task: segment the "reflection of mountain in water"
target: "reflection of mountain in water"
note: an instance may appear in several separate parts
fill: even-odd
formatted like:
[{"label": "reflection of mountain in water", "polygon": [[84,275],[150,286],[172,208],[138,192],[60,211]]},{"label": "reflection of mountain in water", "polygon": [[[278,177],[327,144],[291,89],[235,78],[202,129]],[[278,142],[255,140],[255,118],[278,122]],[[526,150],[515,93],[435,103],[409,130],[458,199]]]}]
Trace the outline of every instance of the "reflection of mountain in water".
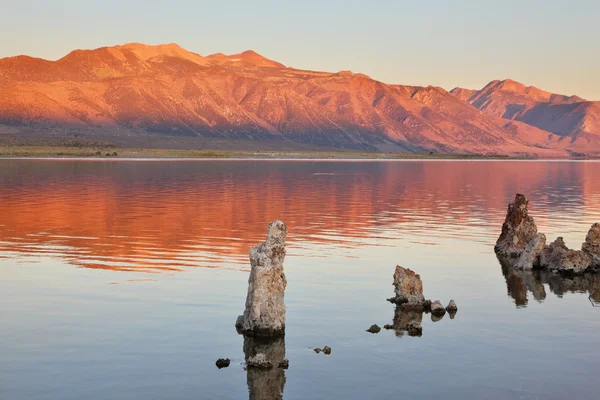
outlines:
[{"label": "reflection of mountain in water", "polygon": [[279,400],[283,398],[283,393],[286,380],[284,369],[277,367],[285,358],[285,338],[281,338],[273,340],[263,340],[250,337],[244,336],[244,343],[243,347],[246,363],[249,358],[261,353],[265,355],[267,360],[274,366],[269,370],[253,368],[247,368],[247,381],[250,400]]},{"label": "reflection of mountain in water", "polygon": [[567,277],[541,270],[528,271],[516,270],[502,265],[502,271],[505,277],[507,286],[508,294],[514,299],[515,303],[518,307],[526,307],[529,301],[529,292],[535,300],[540,302],[546,299],[547,295],[546,290],[546,285],[551,292],[560,297],[568,293],[584,293],[588,295],[593,302],[600,302],[600,274],[588,274],[577,276]]},{"label": "reflection of mountain in water", "polygon": [[[264,223],[277,218],[283,219],[290,228],[290,249],[301,247],[303,254],[310,255],[315,243],[327,243],[337,247],[355,247],[359,245],[386,245],[386,239],[429,242],[450,237],[488,244],[495,242],[495,228],[501,225],[507,203],[517,191],[526,193],[532,198],[538,224],[542,227],[549,222],[543,217],[567,202],[573,215],[581,214],[584,221],[597,220],[600,204],[600,164],[588,163],[458,162],[375,162],[181,161],[129,162],[0,160],[0,255],[49,254],[78,266],[127,271],[167,271],[195,267],[225,267],[246,264],[248,248],[261,239]],[[584,214],[597,213],[595,219]]]}]

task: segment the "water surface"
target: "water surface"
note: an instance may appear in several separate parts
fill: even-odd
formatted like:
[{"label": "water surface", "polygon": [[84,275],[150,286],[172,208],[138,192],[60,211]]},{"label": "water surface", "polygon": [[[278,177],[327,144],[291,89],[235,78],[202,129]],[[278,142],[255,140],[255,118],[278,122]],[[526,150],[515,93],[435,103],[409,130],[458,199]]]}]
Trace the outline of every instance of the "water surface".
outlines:
[{"label": "water surface", "polygon": [[[589,277],[566,280],[549,274],[528,275],[502,271],[492,250],[509,203],[518,191],[531,198],[530,212],[549,240],[562,235],[570,247],[579,247],[592,223],[600,220],[600,162],[450,161],[222,161],[0,160],[0,399],[212,399],[249,398],[272,398],[307,399],[399,397],[422,398],[598,398],[600,365],[598,332],[600,328],[600,279]],[[287,336],[272,351],[284,351],[291,368],[270,377],[245,373],[243,343],[232,324],[243,309],[249,268],[248,248],[264,239],[268,222],[279,217],[288,224],[287,289]],[[364,331],[372,324],[390,324],[399,317],[385,299],[393,294],[392,275],[396,264],[415,269],[423,279],[425,296],[446,303],[453,297],[460,309],[456,317],[435,322],[423,315],[423,337],[411,337],[400,330],[370,334]],[[231,367],[218,371],[213,362],[222,356],[233,359]],[[332,346],[332,355],[315,354],[310,347]]]}]

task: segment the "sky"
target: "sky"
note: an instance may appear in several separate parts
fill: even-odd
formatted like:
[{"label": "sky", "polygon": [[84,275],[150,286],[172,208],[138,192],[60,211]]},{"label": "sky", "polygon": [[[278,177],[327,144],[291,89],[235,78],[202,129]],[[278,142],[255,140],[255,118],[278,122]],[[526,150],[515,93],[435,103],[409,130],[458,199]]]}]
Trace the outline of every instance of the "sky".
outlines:
[{"label": "sky", "polygon": [[361,72],[385,83],[440,86],[448,90],[454,87],[481,88],[491,80],[508,78],[552,92],[570,95],[575,94],[590,100],[600,100],[600,3],[596,0],[478,0],[428,0],[424,1],[382,0],[359,1],[351,0],[254,1],[202,0],[86,0],[0,0],[0,58],[22,54],[49,59],[58,59],[74,49],[94,48],[132,42],[155,44],[174,42],[189,50],[205,55],[220,52],[231,54],[251,49],[294,68],[330,71],[349,70]]}]

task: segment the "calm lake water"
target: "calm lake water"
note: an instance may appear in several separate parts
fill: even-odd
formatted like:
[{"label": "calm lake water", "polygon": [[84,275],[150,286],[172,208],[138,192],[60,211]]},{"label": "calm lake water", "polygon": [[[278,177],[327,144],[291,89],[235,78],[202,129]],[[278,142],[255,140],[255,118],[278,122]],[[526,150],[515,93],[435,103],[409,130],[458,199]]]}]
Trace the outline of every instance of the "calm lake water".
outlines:
[{"label": "calm lake water", "polygon": [[[570,247],[579,247],[592,223],[600,220],[600,162],[440,161],[336,162],[314,161],[244,161],[0,160],[0,399],[281,399],[321,399],[418,398],[477,399],[598,399],[600,388],[600,306],[600,277],[565,280],[553,275],[504,274],[492,250],[509,203],[518,191],[530,197],[530,212],[549,240],[562,235]],[[287,288],[287,335],[278,345],[290,362],[290,369],[248,374],[244,369],[243,338],[236,333],[233,322],[243,310],[249,269],[248,249],[265,238],[268,221],[280,218],[288,225]],[[435,322],[425,313],[422,337],[411,337],[400,329],[371,334],[364,331],[372,324],[391,324],[401,318],[386,298],[393,296],[392,275],[397,264],[413,269],[422,276],[426,298],[457,301],[459,312]],[[233,359],[230,368],[218,370],[214,363],[220,357]],[[315,354],[310,348],[332,346],[332,355]]]}]

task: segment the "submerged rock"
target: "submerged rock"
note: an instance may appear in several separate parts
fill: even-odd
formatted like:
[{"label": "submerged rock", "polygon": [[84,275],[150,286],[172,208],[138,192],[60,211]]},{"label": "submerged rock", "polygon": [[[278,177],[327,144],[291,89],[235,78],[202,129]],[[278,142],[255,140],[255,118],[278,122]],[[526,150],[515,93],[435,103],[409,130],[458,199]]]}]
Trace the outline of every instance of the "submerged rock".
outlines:
[{"label": "submerged rock", "polygon": [[374,324],[368,330],[367,328],[367,332],[374,333],[378,333],[382,330],[381,329],[378,325]]},{"label": "submerged rock", "polygon": [[508,210],[502,227],[502,231],[495,245],[495,251],[499,257],[510,259],[517,259],[520,257],[528,243],[537,235],[537,227],[532,217],[528,215],[528,201],[525,196],[521,194],[517,194],[514,201],[508,205]]},{"label": "submerged rock", "polygon": [[282,221],[277,220],[269,224],[268,232],[266,241],[257,245],[250,250],[251,273],[248,282],[248,291],[245,310],[243,316],[237,318],[236,326],[240,332],[248,336],[265,337],[276,337],[285,335],[285,316],[286,310],[284,300],[284,293],[287,283],[283,269],[283,264],[286,253],[285,244],[287,229]]},{"label": "submerged rock", "polygon": [[536,234],[530,241],[525,248],[515,265],[515,269],[527,270],[535,268],[541,266],[540,258],[543,251],[546,245],[546,236],[543,234]]},{"label": "submerged rock", "polygon": [[458,308],[454,300],[450,300],[450,301],[447,307],[446,306],[446,311],[450,313],[456,313],[458,309]]},{"label": "submerged rock", "polygon": [[314,351],[314,352],[318,354],[323,351],[322,350],[321,348],[316,348],[312,350]]},{"label": "submerged rock", "polygon": [[394,277],[395,297],[389,300],[396,304],[402,304],[405,310],[422,310],[425,299],[423,295],[423,286],[420,276],[410,269],[404,268],[398,265],[395,270]]},{"label": "submerged rock", "polygon": [[431,312],[433,316],[438,316],[436,317],[444,316],[446,312],[445,308],[443,306],[439,300],[438,300],[431,302]]},{"label": "submerged rock", "polygon": [[216,364],[217,368],[219,368],[220,369],[229,367],[230,363],[230,359],[226,358],[227,359],[218,359],[215,364]]}]

